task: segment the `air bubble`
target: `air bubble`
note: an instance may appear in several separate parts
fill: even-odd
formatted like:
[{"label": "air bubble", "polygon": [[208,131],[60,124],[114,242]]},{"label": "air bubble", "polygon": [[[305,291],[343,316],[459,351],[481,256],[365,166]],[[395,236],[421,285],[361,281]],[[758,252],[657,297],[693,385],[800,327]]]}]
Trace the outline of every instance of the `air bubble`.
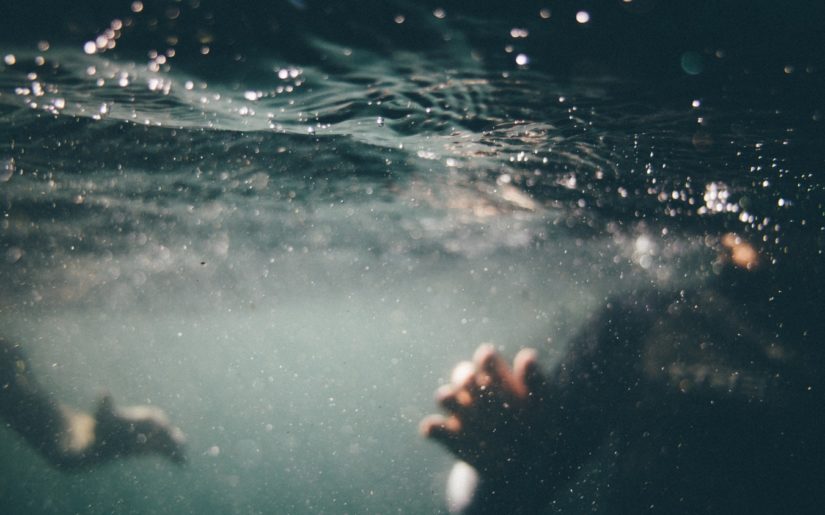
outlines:
[{"label": "air bubble", "polygon": [[680,61],[681,66],[684,72],[690,75],[699,75],[704,69],[704,64],[702,56],[696,52],[690,51],[682,54]]},{"label": "air bubble", "polygon": [[0,160],[0,182],[8,182],[14,174],[16,170],[15,160],[11,158]]}]

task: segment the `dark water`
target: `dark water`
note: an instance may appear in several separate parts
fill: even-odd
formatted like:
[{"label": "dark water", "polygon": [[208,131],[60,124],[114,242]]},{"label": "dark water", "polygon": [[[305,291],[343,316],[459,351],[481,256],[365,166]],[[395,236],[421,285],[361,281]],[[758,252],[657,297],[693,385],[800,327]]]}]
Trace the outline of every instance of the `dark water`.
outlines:
[{"label": "dark water", "polygon": [[[0,317],[3,335],[22,341],[42,382],[71,404],[90,407],[103,387],[124,403],[152,403],[165,408],[189,436],[190,464],[183,470],[156,459],[125,461],[77,476],[54,472],[11,431],[0,432],[0,495],[4,513],[426,513],[443,511],[443,485],[451,458],[416,434],[417,420],[433,410],[432,392],[481,340],[494,342],[508,355],[529,344],[550,356],[607,297],[649,289],[671,291],[713,283],[762,305],[773,331],[818,365],[823,332],[823,123],[825,64],[820,26],[825,10],[818,3],[618,1],[525,3],[253,1],[144,1],[72,3],[38,1],[6,5],[0,24]],[[720,236],[739,234],[760,252],[759,281],[729,284],[720,279]]]}]

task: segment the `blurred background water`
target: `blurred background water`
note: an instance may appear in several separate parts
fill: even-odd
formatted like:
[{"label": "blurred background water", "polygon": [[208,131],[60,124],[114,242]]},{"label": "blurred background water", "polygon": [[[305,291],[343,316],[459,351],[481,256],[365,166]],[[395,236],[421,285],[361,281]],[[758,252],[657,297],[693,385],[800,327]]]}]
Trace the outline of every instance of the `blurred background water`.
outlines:
[{"label": "blurred background water", "polygon": [[758,248],[766,281],[755,294],[774,318],[774,329],[803,349],[819,349],[822,332],[823,165],[823,6],[815,2],[671,2],[643,0],[476,3],[416,1],[95,1],[75,3],[36,0],[5,3],[0,19],[0,327],[4,336],[22,342],[42,383],[68,403],[87,408],[106,387],[120,404],[151,403],[163,407],[188,436],[190,461],[183,470],[158,459],[127,460],[76,476],[55,472],[8,429],[0,432],[0,495],[4,513],[427,513],[443,511],[443,486],[450,457],[416,435],[417,420],[433,410],[432,392],[481,340],[495,342],[507,355],[528,344],[551,356],[605,298],[645,289],[678,290],[718,279],[719,236],[734,232]]}]

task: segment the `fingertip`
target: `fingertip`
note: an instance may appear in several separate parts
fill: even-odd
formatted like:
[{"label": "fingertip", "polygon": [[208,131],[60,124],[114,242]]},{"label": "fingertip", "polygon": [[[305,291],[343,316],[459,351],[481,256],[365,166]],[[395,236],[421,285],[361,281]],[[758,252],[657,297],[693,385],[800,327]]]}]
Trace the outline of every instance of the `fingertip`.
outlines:
[{"label": "fingertip", "polygon": [[518,352],[514,360],[514,369],[518,372],[524,371],[525,372],[531,372],[537,369],[538,365],[538,354],[536,350],[532,348],[524,348]]},{"label": "fingertip", "polygon": [[477,375],[485,377],[476,377],[479,382],[479,386],[489,386],[490,383],[499,383],[503,380],[507,379],[509,375],[509,369],[508,365],[501,356],[491,344],[484,344],[479,347],[474,356],[474,360],[478,369],[483,373]]},{"label": "fingertip", "polygon": [[426,416],[419,424],[419,433],[422,437],[432,439],[439,441],[445,441],[450,440],[455,437],[456,433],[460,430],[460,422],[454,417],[446,418],[440,415],[434,415]]},{"label": "fingertip", "polygon": [[531,348],[526,348],[519,351],[514,361],[514,367],[515,373],[519,381],[526,385],[529,392],[533,392],[544,383],[544,377],[541,371],[538,361],[538,354],[536,350]]},{"label": "fingertip", "polygon": [[485,370],[493,364],[498,354],[494,346],[490,343],[482,343],[475,352],[473,358],[473,362],[476,363],[479,368]]},{"label": "fingertip", "polygon": [[445,408],[450,409],[457,405],[457,401],[456,397],[458,389],[452,385],[443,385],[437,389],[435,395],[435,399],[436,403]]},{"label": "fingertip", "polygon": [[443,425],[443,417],[436,415],[428,415],[420,421],[418,427],[418,431],[421,436],[425,438],[430,438],[434,427],[439,425]]},{"label": "fingertip", "polygon": [[442,386],[438,387],[435,393],[435,398],[436,402],[441,403],[443,399],[450,396],[455,394],[456,387],[450,384],[442,385]]},{"label": "fingertip", "polygon": [[451,385],[444,385],[437,390],[436,395],[436,401],[442,408],[451,413],[456,413],[472,404],[472,396],[466,388],[458,388]]},{"label": "fingertip", "polygon": [[462,361],[455,366],[451,375],[451,383],[457,387],[463,387],[470,383],[476,372],[476,367],[474,363],[469,361]]}]

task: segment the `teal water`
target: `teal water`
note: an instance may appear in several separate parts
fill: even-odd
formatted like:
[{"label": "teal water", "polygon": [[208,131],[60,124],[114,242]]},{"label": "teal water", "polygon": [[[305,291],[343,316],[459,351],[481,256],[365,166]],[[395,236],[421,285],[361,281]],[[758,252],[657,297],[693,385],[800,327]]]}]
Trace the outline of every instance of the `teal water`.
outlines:
[{"label": "teal water", "polygon": [[[754,68],[750,47],[718,27],[686,29],[672,38],[610,54],[610,38],[676,15],[661,8],[621,15],[572,2],[513,11],[392,2],[362,10],[306,0],[269,5],[178,2],[79,8],[72,14],[44,2],[44,15],[26,26],[13,7],[0,48],[0,324],[4,336],[21,341],[42,384],[69,404],[90,409],[105,389],[122,405],[150,403],[162,407],[186,434],[189,463],[181,469],[158,458],[130,459],[76,475],[54,471],[12,431],[0,428],[0,496],[4,513],[432,513],[444,512],[443,490],[451,457],[417,435],[418,420],[435,410],[433,391],[480,342],[493,342],[509,357],[526,344],[538,347],[548,367],[590,313],[611,296],[628,296],[645,289],[676,291],[718,280],[721,235],[737,232],[757,247],[770,285],[757,294],[775,317],[777,329],[804,350],[821,342],[822,256],[824,234],[821,127],[822,62],[789,42]],[[575,12],[586,8],[594,15],[590,26],[575,24]],[[543,46],[567,35],[566,47]],[[780,40],[781,26],[765,36]]]}]

